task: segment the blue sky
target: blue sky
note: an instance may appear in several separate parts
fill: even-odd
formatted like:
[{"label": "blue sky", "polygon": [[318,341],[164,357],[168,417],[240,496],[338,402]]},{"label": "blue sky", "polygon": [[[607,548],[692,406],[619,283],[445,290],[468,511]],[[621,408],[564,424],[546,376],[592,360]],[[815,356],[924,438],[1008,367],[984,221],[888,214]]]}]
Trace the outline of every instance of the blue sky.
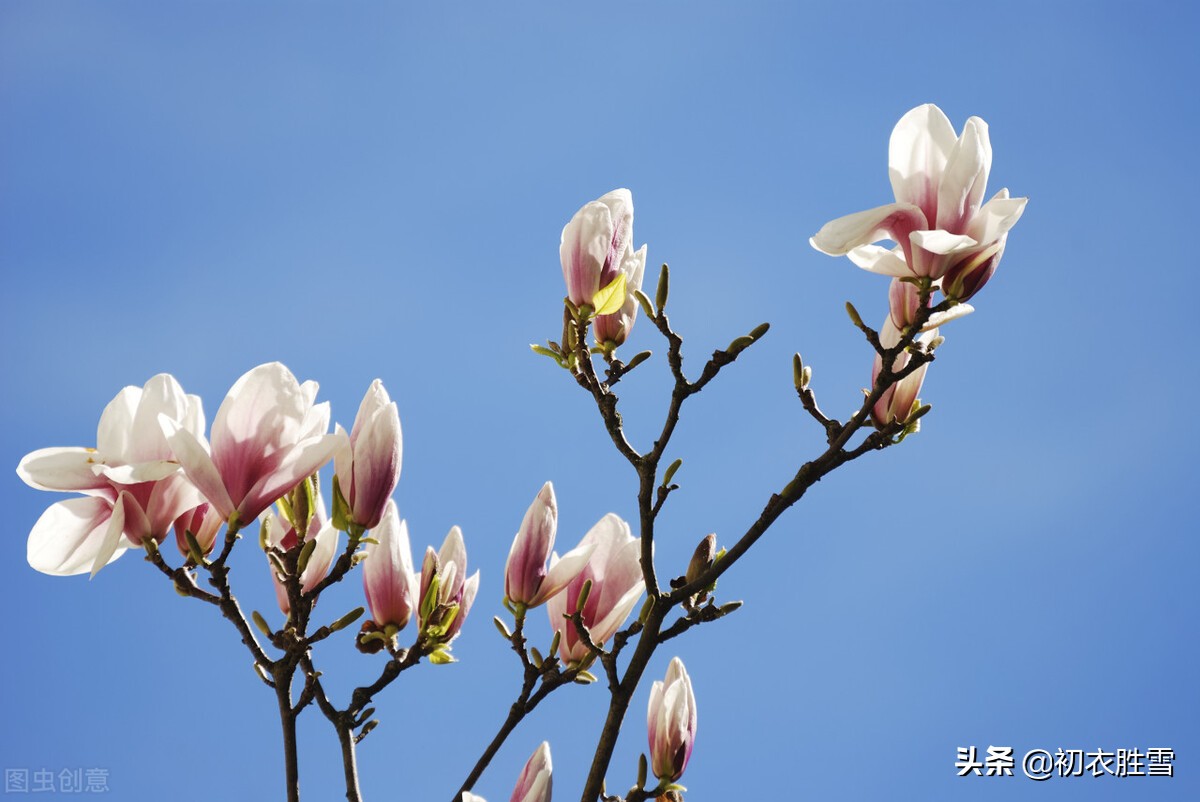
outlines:
[{"label": "blue sky", "polygon": [[[1194,253],[1187,233],[1197,217],[1197,11],[1174,3],[925,3],[918,14],[890,3],[617,3],[599,11],[576,4],[75,3],[8,2],[0,10],[0,310],[5,408],[0,454],[10,467],[36,447],[93,444],[100,410],[121,388],[167,370],[204,399],[210,420],[231,382],[253,365],[278,358],[320,388],[345,426],[372,378],[381,377],[400,407],[406,448],[397,501],[418,549],[460,524],[483,585],[451,666],[415,669],[379,698],[381,725],[360,748],[367,799],[447,800],[503,718],[519,684],[515,661],[487,620],[500,611],[504,557],[525,509],[544,480],[555,481],[564,547],[608,511],[633,518],[635,477],[611,448],[588,397],[527,345],[560,333],[559,230],[581,204],[621,185],[634,192],[636,243],[672,266],[672,319],[685,341],[688,368],[765,319],[772,332],[688,405],[670,454],[686,459],[660,529],[658,563],[681,571],[694,544],[711,530],[730,543],[823,439],[792,393],[790,355],[803,352],[823,406],[844,416],[869,378],[870,352],[841,309],[851,299],[872,324],[883,320],[887,282],[811,250],[806,239],[830,218],[891,201],[885,150],[892,125],[913,105],[937,102],[959,129],[970,114],[989,121],[995,157],[990,185],[1031,199],[975,315],[951,326],[921,395],[935,407],[919,436],[824,479],[720,584],[721,599],[745,599],[743,611],[663,647],[647,675],[660,678],[673,654],[685,659],[697,693],[701,728],[685,781],[689,802],[741,799],[1195,799],[1199,790],[1195,485]],[[0,596],[6,614],[0,761],[5,769],[107,768],[113,800],[279,799],[279,745],[273,703],[228,624],[174,592],[133,554],[89,580],[40,576],[24,562],[26,532],[55,496],[26,488],[14,475],[0,487],[9,521]],[[506,800],[522,763],[543,738],[552,741],[558,800],[575,799],[607,704],[602,687],[563,689],[517,731],[476,790]],[[956,746],[1059,749],[1175,748],[1176,778],[955,778]],[[340,770],[333,732],[315,710],[301,719],[305,798],[338,799]],[[621,386],[631,438],[648,445],[665,409],[665,368],[658,357]],[[277,616],[263,556],[244,543],[232,578],[245,605]],[[379,670],[344,639],[322,645],[317,658],[341,694]],[[614,790],[632,784],[649,685],[636,696],[609,775]],[[322,601],[330,618],[362,602],[356,578]],[[628,347],[665,350],[643,321]]]}]

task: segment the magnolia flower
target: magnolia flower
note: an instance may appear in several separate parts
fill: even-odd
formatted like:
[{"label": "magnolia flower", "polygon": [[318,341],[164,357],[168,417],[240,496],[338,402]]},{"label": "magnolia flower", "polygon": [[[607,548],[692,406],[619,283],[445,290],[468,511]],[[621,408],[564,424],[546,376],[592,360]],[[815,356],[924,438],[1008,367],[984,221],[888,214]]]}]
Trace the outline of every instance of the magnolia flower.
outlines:
[{"label": "magnolia flower", "polygon": [[526,763],[518,779],[509,802],[550,802],[552,787],[552,766],[550,748],[548,742],[543,741]]},{"label": "magnolia flower", "polygon": [[664,681],[655,681],[651,689],[648,707],[647,722],[652,771],[656,777],[665,782],[675,782],[682,776],[692,752],[697,726],[697,714],[696,703],[689,677],[681,660],[676,656],[670,663]]},{"label": "magnolia flower", "polygon": [[416,602],[415,596],[419,589],[419,581],[414,571],[409,536],[406,522],[400,519],[394,501],[388,499],[381,520],[372,533],[373,542],[368,542],[364,549],[366,556],[363,562],[363,579],[364,591],[373,620],[379,630],[392,625],[398,630],[403,629],[409,621]]},{"label": "magnolia flower", "polygon": [[257,366],[237,380],[219,408],[212,426],[211,445],[198,433],[185,428],[163,416],[162,423],[172,450],[189,478],[227,522],[236,514],[237,525],[248,523],[326,462],[344,441],[345,434],[327,434],[330,414],[328,403],[314,404],[318,384],[312,381],[300,384],[286,367],[277,362]]},{"label": "magnolia flower", "polygon": [[[877,425],[884,426],[893,422],[904,423],[913,412],[928,366],[927,362],[919,367],[909,375],[887,388],[872,409],[872,417]],[[885,350],[893,347],[901,340],[901,332],[893,322],[893,318],[890,314],[882,326],[879,333],[880,343]],[[893,364],[893,372],[899,372],[907,366],[912,357],[908,352],[902,351],[896,358]],[[932,329],[919,336],[915,341],[923,346],[928,346],[931,341],[938,336],[937,329]],[[882,358],[876,353],[873,367],[871,382],[873,386],[882,368]]]},{"label": "magnolia flower", "polygon": [[[309,520],[305,542],[315,539],[316,543],[300,576],[302,593],[309,593],[328,575],[338,544],[338,531],[327,518],[323,503],[318,496],[316,509]],[[266,530],[266,540],[268,547],[288,552],[301,546],[295,529],[272,512],[266,512],[263,524]],[[268,560],[280,610],[286,615],[290,615],[290,603],[286,586],[281,580],[274,565]]]},{"label": "magnolia flower", "polygon": [[622,625],[645,587],[640,564],[640,541],[632,536],[629,525],[613,513],[608,513],[581,539],[580,546],[594,549],[583,570],[558,594],[550,598],[546,604],[552,628],[561,633],[559,651],[564,664],[583,665],[590,657],[588,648],[580,638],[577,627],[567,616],[574,613],[583,584],[590,580],[591,588],[582,612],[582,619],[593,643],[599,646],[611,638]]},{"label": "magnolia flower", "polygon": [[148,538],[160,544],[170,532],[176,518],[202,501],[200,495],[179,469],[159,425],[159,418],[170,420],[179,430],[196,435],[204,430],[204,417],[199,397],[186,395],[172,375],[160,374],[150,379],[143,388],[125,387],[104,409],[97,429],[97,448],[69,447],[40,449],[25,456],[16,472],[30,486],[42,490],[80,492],[86,496],[52,504],[33,526],[27,546],[27,559],[34,569],[51,575],[72,575],[90,571],[92,575],[132,546],[140,546]]},{"label": "magnolia flower", "polygon": [[191,532],[201,550],[203,556],[209,554],[214,547],[217,534],[223,522],[221,516],[209,503],[205,502],[186,512],[175,521],[174,526],[177,547],[185,558],[191,555],[186,536],[186,532]]},{"label": "magnolia flower", "polygon": [[[431,633],[438,642],[448,644],[456,637],[466,619],[478,590],[479,572],[475,572],[470,578],[466,578],[467,555],[460,527],[454,526],[447,535],[439,552],[435,553],[431,547],[427,548],[420,578],[420,596],[419,623],[422,631],[445,629],[444,631]],[[438,584],[436,598],[429,599],[431,586],[436,577]],[[452,619],[450,611],[456,605],[457,609]],[[433,602],[428,606],[424,603],[428,600]]]},{"label": "magnolia flower", "polygon": [[[889,149],[889,169],[896,202],[833,220],[822,228],[809,242],[817,249],[830,255],[847,255],[858,266],[883,275],[924,277],[935,280],[953,277],[942,285],[946,296],[964,301],[977,291],[996,269],[1008,232],[1022,214],[1027,198],[1010,198],[1007,189],[1002,189],[986,203],[982,203],[992,158],[987,123],[976,117],[969,118],[961,136],[956,136],[950,122],[938,107],[928,103],[905,114],[892,133]],[[870,243],[888,238],[898,244],[890,250]]]},{"label": "magnolia flower", "polygon": [[626,276],[626,294],[621,307],[616,312],[598,315],[594,322],[594,333],[597,343],[611,342],[618,346],[625,342],[636,319],[640,305],[633,293],[642,287],[646,256],[646,246],[644,245],[623,264],[622,269]]},{"label": "magnolia flower", "polygon": [[619,345],[624,342],[636,318],[638,306],[633,291],[641,288],[646,256],[645,246],[635,252],[632,247],[633,201],[628,189],[617,189],[583,206],[563,229],[560,245],[560,256],[569,299],[578,306],[594,304],[597,291],[610,285],[622,274],[625,278],[625,293],[619,310],[596,317],[595,334],[598,342],[612,341]]},{"label": "magnolia flower", "polygon": [[[335,470],[341,492],[348,506],[349,518],[364,529],[372,529],[379,523],[385,506],[397,484],[401,468],[401,432],[397,406],[390,398],[381,381],[376,378],[361,402],[352,430],[335,456]],[[337,432],[344,435],[344,430],[338,425]]]},{"label": "magnolia flower", "polygon": [[[555,553],[552,557],[557,525],[557,506],[552,484],[547,481],[528,509],[510,550],[505,569],[505,593],[510,602],[532,608],[540,605],[559,592],[583,570],[595,546],[582,546],[569,552],[560,559]],[[547,571],[546,564],[548,557],[551,561]]]}]

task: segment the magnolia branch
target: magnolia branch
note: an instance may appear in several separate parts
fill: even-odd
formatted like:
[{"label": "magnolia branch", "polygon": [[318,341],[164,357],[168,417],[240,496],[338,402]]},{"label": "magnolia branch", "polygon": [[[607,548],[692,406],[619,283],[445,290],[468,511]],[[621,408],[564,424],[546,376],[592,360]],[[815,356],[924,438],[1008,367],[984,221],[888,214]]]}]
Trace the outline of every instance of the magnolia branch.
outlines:
[{"label": "magnolia branch", "polygon": [[[772,494],[759,516],[726,554],[666,594],[659,591],[652,563],[654,523],[672,488],[667,477],[654,494],[658,463],[674,432],[685,399],[698,392],[743,350],[767,332],[767,323],[733,342],[725,351],[715,351],[696,382],[690,382],[683,371],[682,338],[672,330],[664,311],[668,273],[665,267],[660,280],[657,310],[640,296],[643,309],[668,342],[668,364],[675,382],[662,432],[650,452],[631,462],[638,472],[643,562],[648,600],[641,622],[640,638],[622,677],[617,673],[615,655],[601,656],[610,680],[611,702],[581,799],[586,802],[599,799],[623,718],[633,694],[656,647],[700,624],[720,618],[738,608],[740,602],[717,606],[711,598],[706,606],[692,609],[664,630],[662,624],[667,611],[694,598],[715,583],[811,486],[830,472],[865,453],[893,445],[906,427],[896,422],[876,428],[855,447],[847,449],[848,443],[866,424],[875,405],[892,386],[933,360],[933,353],[914,346],[915,337],[931,316],[946,309],[948,302],[932,309],[928,305],[930,285],[921,287],[920,310],[895,347],[885,349],[875,331],[865,326],[851,308],[853,319],[881,359],[882,367],[858,410],[845,425],[823,414],[808,383],[812,371],[806,371],[797,356],[795,367],[797,391],[805,410],[826,430],[827,448],[819,457],[803,464],[782,491]],[[625,442],[619,416],[615,415],[616,400],[609,387],[598,385],[586,359],[576,377],[597,398],[605,398],[599,409],[614,442]],[[904,351],[911,355],[901,370],[894,369],[895,359]],[[583,341],[587,329],[581,322],[577,340]]]}]

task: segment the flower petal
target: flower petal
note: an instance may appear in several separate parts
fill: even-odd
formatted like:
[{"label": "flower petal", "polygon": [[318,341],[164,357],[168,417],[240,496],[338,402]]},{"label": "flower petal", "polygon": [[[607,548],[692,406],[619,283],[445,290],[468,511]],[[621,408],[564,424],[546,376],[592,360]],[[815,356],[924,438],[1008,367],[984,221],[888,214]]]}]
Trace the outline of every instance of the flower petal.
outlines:
[{"label": "flower petal", "polygon": [[905,261],[902,248],[898,247],[891,249],[875,245],[863,245],[852,249],[846,254],[852,263],[861,268],[870,272],[895,277],[905,277],[912,276],[912,270]]},{"label": "flower petal", "polygon": [[[239,505],[240,519],[244,524],[254,519],[265,509],[326,463],[344,442],[344,435],[329,434],[302,442],[295,446],[273,471],[262,477],[248,492]],[[212,503],[218,503],[210,498]]]},{"label": "flower petal", "polygon": [[293,374],[281,363],[273,362],[257,366],[240,377],[227,394],[216,414],[212,427],[211,442],[216,461],[223,469],[226,459],[236,459],[236,455],[244,451],[263,451],[263,446],[277,446],[287,438],[294,437],[297,424],[304,416],[309,407],[303,391]]},{"label": "flower petal", "polygon": [[911,244],[930,253],[941,255],[961,253],[976,247],[979,243],[969,236],[952,234],[943,230],[913,231],[910,237]]},{"label": "flower petal", "polygon": [[175,421],[163,416],[159,420],[174,455],[190,481],[194,484],[207,501],[217,510],[223,520],[228,521],[236,508],[210,455],[207,445],[192,432],[182,427]]},{"label": "flower petal", "polygon": [[971,222],[967,232],[980,243],[990,243],[1007,233],[1022,215],[1028,198],[1009,198],[1007,189],[1002,189],[990,200],[982,206]]},{"label": "flower petal", "polygon": [[965,125],[963,135],[959,138],[950,154],[938,190],[936,227],[957,233],[961,232],[980,207],[991,165],[992,155],[987,124],[978,117],[971,117]]},{"label": "flower petal", "polygon": [[940,326],[952,321],[958,319],[974,312],[974,307],[969,304],[964,303],[960,303],[945,311],[932,314],[926,325],[922,328],[922,332],[928,332],[936,329]]},{"label": "flower petal", "polygon": [[328,521],[315,536],[316,543],[304,571],[301,576],[302,588],[305,593],[311,592],[325,577],[328,573],[338,546],[339,531]]},{"label": "flower petal", "polygon": [[101,416],[97,432],[97,449],[105,460],[120,462],[132,462],[126,456],[130,449],[134,418],[142,393],[142,388],[127,386],[106,406]]},{"label": "flower petal", "polygon": [[[112,504],[105,499],[89,497],[71,499],[53,504],[41,515],[30,533],[27,546],[27,559],[31,567],[44,574],[66,576],[87,573],[94,565],[112,516]],[[111,553],[109,561],[115,560],[125,549],[119,548]]]},{"label": "flower petal", "polygon": [[26,484],[36,489],[55,491],[71,491],[89,493],[95,495],[106,495],[110,484],[94,470],[99,455],[95,449],[76,447],[55,447],[34,451],[24,457],[17,468],[17,474]]},{"label": "flower petal", "polygon": [[534,599],[528,606],[536,606],[558,594],[583,571],[596,548],[595,544],[581,544],[552,563]]},{"label": "flower petal", "polygon": [[414,608],[418,582],[414,574],[407,523],[399,519],[395,503],[389,499],[378,527],[372,533],[376,543],[369,543],[364,547],[367,557],[363,562],[363,577],[364,591],[374,622],[381,626],[391,623],[402,629],[407,624]]},{"label": "flower petal", "polygon": [[947,117],[936,105],[926,104],[908,111],[895,126],[889,141],[889,175],[897,202],[912,204],[922,209],[927,218],[932,218],[937,202],[937,189],[950,153],[957,141],[953,127]]},{"label": "flower petal", "polygon": [[838,218],[826,224],[809,240],[813,247],[826,254],[836,256],[845,255],[857,247],[885,239],[890,239],[907,248],[909,234],[913,231],[927,228],[925,216],[919,207],[905,203],[893,203]]},{"label": "flower petal", "polygon": [[98,474],[117,484],[134,484],[160,480],[179,472],[181,468],[177,462],[169,460],[158,460],[127,465],[98,465],[96,469]]},{"label": "flower petal", "polygon": [[613,235],[613,221],[611,211],[607,205],[598,201],[591,201],[583,206],[563,229],[560,242],[560,257],[569,299],[577,305],[589,304],[601,285],[601,273],[609,252]]},{"label": "flower petal", "polygon": [[90,576],[94,577],[101,569],[115,559],[122,540],[126,516],[125,499],[129,498],[129,494],[122,492],[113,506],[111,516],[104,534],[99,544],[90,569]]},{"label": "flower petal", "polygon": [[[173,376],[162,372],[146,382],[137,405],[130,427],[128,447],[122,461],[129,463],[138,463],[170,459],[171,453],[158,420],[160,413],[179,422],[188,417],[189,406],[186,394]],[[106,454],[106,459],[111,459],[114,455]]]}]

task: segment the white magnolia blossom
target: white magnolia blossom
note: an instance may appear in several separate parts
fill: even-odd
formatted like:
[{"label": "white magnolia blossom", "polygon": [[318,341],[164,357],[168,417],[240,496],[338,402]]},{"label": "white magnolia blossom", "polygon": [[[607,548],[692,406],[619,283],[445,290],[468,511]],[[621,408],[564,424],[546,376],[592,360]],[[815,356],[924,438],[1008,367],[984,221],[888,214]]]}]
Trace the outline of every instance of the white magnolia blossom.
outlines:
[{"label": "white magnolia blossom", "polygon": [[[971,117],[958,137],[945,114],[934,104],[925,104],[906,113],[893,130],[889,147],[889,171],[896,202],[832,220],[809,241],[815,248],[830,255],[847,255],[853,263],[871,272],[898,277],[924,277],[943,281],[943,290],[963,301],[981,287],[994,270],[1002,254],[1007,235],[1024,210],[1027,198],[1010,198],[1006,188],[982,203],[993,157],[986,123],[978,117]],[[884,239],[897,244],[891,249],[872,244]]]},{"label": "white magnolia blossom", "polygon": [[166,373],[152,377],[142,388],[127,386],[104,409],[99,423],[95,448],[75,447],[44,448],[26,455],[16,472],[30,486],[41,490],[77,492],[86,496],[52,504],[35,524],[28,540],[27,559],[35,570],[54,575],[94,574],[132,546],[140,546],[147,537],[161,543],[172,530],[176,518],[203,502],[201,495],[179,468],[160,426],[160,419],[169,420],[176,429],[201,437],[205,423],[200,398],[185,394],[175,378]]}]

